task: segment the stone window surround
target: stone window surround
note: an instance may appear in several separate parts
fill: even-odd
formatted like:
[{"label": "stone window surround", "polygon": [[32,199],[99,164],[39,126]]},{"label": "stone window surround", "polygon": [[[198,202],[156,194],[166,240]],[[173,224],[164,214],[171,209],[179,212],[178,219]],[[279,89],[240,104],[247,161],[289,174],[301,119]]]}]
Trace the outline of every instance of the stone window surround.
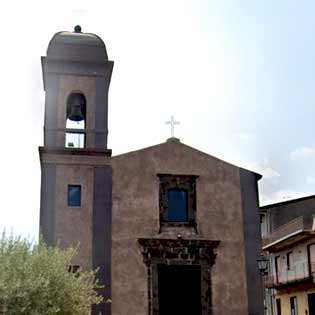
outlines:
[{"label": "stone window surround", "polygon": [[[160,227],[166,226],[181,227],[197,227],[196,220],[196,179],[200,176],[196,175],[187,175],[165,174],[157,174],[160,181],[159,188],[159,200],[160,222]],[[187,193],[188,220],[185,222],[168,222],[168,196],[167,191],[170,189],[184,189]]]},{"label": "stone window surround", "polygon": [[159,315],[158,294],[158,264],[177,265],[200,265],[201,269],[201,289],[202,311],[202,315],[212,315],[211,282],[211,268],[215,261],[216,254],[215,250],[218,246],[220,242],[216,241],[200,239],[195,240],[181,239],[158,239],[140,238],[138,241],[141,247],[143,258],[143,260],[147,267],[148,279],[148,315]]}]

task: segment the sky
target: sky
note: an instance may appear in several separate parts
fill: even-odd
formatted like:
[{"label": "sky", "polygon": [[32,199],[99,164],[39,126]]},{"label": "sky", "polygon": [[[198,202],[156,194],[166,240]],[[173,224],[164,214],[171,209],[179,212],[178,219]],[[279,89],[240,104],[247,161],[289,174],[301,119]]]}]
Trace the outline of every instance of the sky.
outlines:
[{"label": "sky", "polygon": [[0,58],[1,80],[1,111],[0,138],[2,144],[0,170],[1,207],[0,212],[0,230],[37,239],[39,222],[40,168],[38,149],[43,143],[44,92],[40,57],[45,55],[49,41],[56,32],[73,30],[75,25],[80,24],[83,32],[96,33],[104,40],[110,60],[115,61],[109,94],[109,130],[108,147],[112,149],[114,155],[161,143],[171,136],[170,126],[164,123],[173,115],[181,124],[175,128],[175,135],[184,143],[236,165],[263,174],[259,184],[259,200],[262,205],[315,194],[315,140],[313,136],[315,115],[315,40],[314,1],[270,0],[259,1],[245,0],[162,0],[156,1],[142,0],[30,1],[8,1],[0,4],[1,50]]}]

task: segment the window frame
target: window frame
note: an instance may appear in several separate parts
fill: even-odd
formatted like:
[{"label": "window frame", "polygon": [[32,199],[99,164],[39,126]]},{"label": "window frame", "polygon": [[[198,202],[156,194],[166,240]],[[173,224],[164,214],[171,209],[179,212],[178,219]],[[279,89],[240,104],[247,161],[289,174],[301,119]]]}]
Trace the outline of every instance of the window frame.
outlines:
[{"label": "window frame", "polygon": [[[160,222],[160,226],[177,226],[196,227],[196,202],[197,198],[196,193],[196,179],[200,176],[194,175],[185,175],[163,174],[157,174],[160,181],[159,186],[159,200]],[[187,191],[187,221],[169,221],[168,216],[168,191],[172,189],[176,189],[183,190]]]}]

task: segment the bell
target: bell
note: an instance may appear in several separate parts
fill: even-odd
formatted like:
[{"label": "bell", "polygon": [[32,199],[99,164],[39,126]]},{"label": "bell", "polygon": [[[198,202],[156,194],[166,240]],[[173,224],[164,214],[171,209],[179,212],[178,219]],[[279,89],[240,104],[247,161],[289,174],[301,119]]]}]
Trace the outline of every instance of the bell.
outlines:
[{"label": "bell", "polygon": [[67,118],[73,121],[81,121],[85,119],[84,102],[80,94],[75,94],[73,95],[75,96],[70,99],[69,100],[67,108]]},{"label": "bell", "polygon": [[69,113],[68,119],[72,120],[73,121],[79,121],[84,120],[84,115],[83,115],[81,106],[80,104],[78,105],[72,105],[70,111],[70,115]]}]

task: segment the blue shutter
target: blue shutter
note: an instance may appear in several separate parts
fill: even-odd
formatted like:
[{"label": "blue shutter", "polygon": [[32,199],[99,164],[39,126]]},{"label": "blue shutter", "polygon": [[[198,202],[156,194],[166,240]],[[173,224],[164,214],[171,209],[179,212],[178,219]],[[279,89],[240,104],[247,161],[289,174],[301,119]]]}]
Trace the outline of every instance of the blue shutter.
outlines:
[{"label": "blue shutter", "polygon": [[171,222],[185,222],[188,220],[187,197],[187,191],[182,189],[169,189],[168,192],[168,221]]},{"label": "blue shutter", "polygon": [[80,207],[81,205],[81,186],[77,185],[68,185],[68,206],[73,207]]}]

